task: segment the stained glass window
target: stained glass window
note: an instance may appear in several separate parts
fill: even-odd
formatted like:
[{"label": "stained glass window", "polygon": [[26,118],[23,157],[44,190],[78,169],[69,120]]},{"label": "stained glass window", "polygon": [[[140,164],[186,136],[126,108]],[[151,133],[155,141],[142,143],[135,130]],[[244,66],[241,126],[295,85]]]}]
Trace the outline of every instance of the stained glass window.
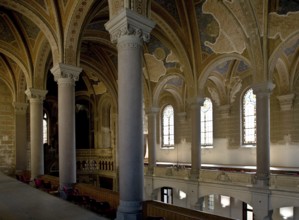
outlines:
[{"label": "stained glass window", "polygon": [[208,98],[206,98],[202,107],[201,108],[201,146],[205,147],[208,146],[212,146],[213,144],[213,108],[211,100]]},{"label": "stained glass window", "polygon": [[242,122],[243,130],[243,144],[246,145],[255,145],[256,143],[256,97],[253,93],[253,89],[249,89],[245,94],[243,98],[243,124]]},{"label": "stained glass window", "polygon": [[171,105],[167,105],[163,110],[162,117],[162,135],[163,147],[170,147],[174,146],[174,110],[172,106]]}]

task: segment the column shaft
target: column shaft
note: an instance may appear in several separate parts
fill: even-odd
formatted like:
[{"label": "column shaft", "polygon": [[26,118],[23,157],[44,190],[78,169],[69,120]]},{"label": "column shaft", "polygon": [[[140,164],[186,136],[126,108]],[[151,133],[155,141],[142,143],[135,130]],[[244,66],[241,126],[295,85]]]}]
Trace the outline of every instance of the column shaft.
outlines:
[{"label": "column shaft", "polygon": [[59,140],[59,169],[60,185],[62,186],[71,184],[76,183],[76,154],[75,131],[75,90],[73,82],[71,82],[62,78],[58,80],[58,104],[59,108],[58,113],[58,118]]},{"label": "column shaft", "polygon": [[142,219],[142,212],[143,190],[144,186],[143,181],[144,176],[143,173],[143,130],[142,97],[142,56],[143,40],[147,40],[150,32],[154,25],[154,23],[139,14],[126,8],[106,24],[106,29],[111,33],[112,41],[117,42],[118,54],[118,87],[119,133],[119,176],[120,206],[118,207],[117,220],[133,220]]},{"label": "column shaft", "polygon": [[59,139],[58,143],[59,153],[59,177],[60,187],[71,187],[76,181],[76,153],[75,130],[75,81],[78,80],[79,75],[82,69],[64,64],[60,64],[55,66],[51,70],[58,84],[58,125]]},{"label": "column shaft", "polygon": [[256,154],[257,158],[257,171],[256,175],[257,179],[257,185],[263,186],[267,186],[269,184],[270,172],[270,96],[271,92],[274,87],[274,85],[270,83],[264,83],[253,86],[253,90],[256,95],[256,112],[257,134]]},{"label": "column shaft", "polygon": [[148,116],[148,148],[149,152],[148,157],[148,174],[150,175],[154,174],[154,168],[156,165],[156,151],[157,133],[157,114],[159,110],[158,108],[153,108],[149,110],[147,114]]},{"label": "column shaft", "polygon": [[191,153],[191,169],[190,178],[193,179],[198,179],[199,175],[199,171],[201,166],[201,107],[204,101],[204,99],[199,99],[197,100],[191,104],[191,128],[192,132]]},{"label": "column shaft", "polygon": [[30,131],[31,153],[31,179],[33,179],[39,176],[44,174],[44,160],[43,137],[43,101],[47,91],[40,90],[34,89],[27,89],[26,93],[30,100]]},{"label": "column shaft", "polygon": [[118,42],[118,64],[119,74],[118,72],[119,97],[118,101],[119,105],[119,151],[121,155],[119,159],[120,173],[120,192],[121,190],[120,199],[123,201],[142,201],[143,195],[143,137],[142,114],[142,87],[141,54],[142,45],[140,38],[133,36],[123,36]]}]

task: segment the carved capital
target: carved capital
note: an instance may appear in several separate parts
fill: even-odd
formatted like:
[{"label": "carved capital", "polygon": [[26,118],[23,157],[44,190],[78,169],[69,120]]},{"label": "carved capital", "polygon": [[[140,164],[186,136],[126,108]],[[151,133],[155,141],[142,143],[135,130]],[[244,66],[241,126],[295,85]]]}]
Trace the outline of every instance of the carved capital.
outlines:
[{"label": "carved capital", "polygon": [[190,108],[192,109],[196,109],[201,107],[202,106],[203,106],[205,99],[206,98],[200,97],[197,97],[193,98],[189,100]]},{"label": "carved capital", "polygon": [[64,79],[69,80],[67,81],[73,82],[73,83],[79,79],[79,76],[82,71],[82,68],[81,68],[74,66],[61,63],[59,63],[51,69],[51,71],[54,76],[55,81],[59,82],[59,80]]},{"label": "carved capital", "polygon": [[257,83],[252,86],[253,92],[253,93],[257,95],[257,94],[264,95],[262,94],[266,95],[270,95],[273,90],[275,87],[275,85],[271,82],[263,82],[261,83]]},{"label": "carved capital", "polygon": [[134,36],[137,38],[141,39],[145,42],[148,42],[150,38],[150,33],[153,28],[154,28],[155,24],[154,22],[143,16],[129,9],[125,8],[122,11],[114,17],[105,24],[105,27],[109,32],[111,36],[111,40],[113,43],[117,43],[119,39],[123,37],[124,36]]},{"label": "carved capital", "polygon": [[28,104],[26,103],[22,103],[14,102],[13,105],[15,109],[15,113],[18,114],[26,114],[27,108],[28,108]]},{"label": "carved capital", "polygon": [[45,99],[45,97],[48,91],[46,90],[42,90],[30,88],[31,89],[27,89],[25,92],[25,93],[30,100],[31,102],[34,98],[34,100],[42,101],[41,102]]},{"label": "carved capital", "polygon": [[156,107],[151,107],[147,109],[146,110],[146,114],[149,115],[156,115],[158,112],[159,114],[160,108]]}]

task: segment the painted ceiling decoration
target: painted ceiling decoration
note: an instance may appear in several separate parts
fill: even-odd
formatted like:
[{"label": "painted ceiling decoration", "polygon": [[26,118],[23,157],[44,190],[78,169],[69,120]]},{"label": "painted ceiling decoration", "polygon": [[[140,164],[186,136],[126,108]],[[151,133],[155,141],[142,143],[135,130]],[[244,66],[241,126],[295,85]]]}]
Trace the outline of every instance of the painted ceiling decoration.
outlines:
[{"label": "painted ceiling decoration", "polygon": [[[270,1],[267,20],[265,21],[263,1],[257,0],[195,0],[191,1],[175,0],[132,0],[128,1],[120,0],[80,0],[76,1],[66,0],[51,1],[47,0],[0,0],[0,80],[5,81],[12,89],[16,99],[25,99],[25,90],[31,87],[42,88],[46,89],[49,70],[55,63],[63,63],[84,67],[85,74],[97,95],[111,94],[116,101],[117,91],[117,47],[111,42],[109,34],[104,25],[124,7],[150,18],[156,23],[149,42],[144,44],[143,69],[144,78],[147,84],[145,94],[150,95],[155,93],[163,94],[165,86],[176,86],[183,89],[180,95],[187,100],[203,91],[204,86],[208,85],[213,100],[220,105],[229,104],[235,101],[235,97],[239,92],[239,88],[255,80],[266,79],[273,79],[279,95],[292,94],[293,87],[292,80],[298,78],[299,25],[299,0],[288,0]],[[263,62],[262,43],[265,22],[268,26],[267,40],[269,69],[268,73],[263,72]],[[171,76],[177,77],[169,81],[166,78]],[[20,86],[18,80],[25,80]],[[264,73],[268,76],[260,77]],[[254,52],[252,48],[257,48]]]}]

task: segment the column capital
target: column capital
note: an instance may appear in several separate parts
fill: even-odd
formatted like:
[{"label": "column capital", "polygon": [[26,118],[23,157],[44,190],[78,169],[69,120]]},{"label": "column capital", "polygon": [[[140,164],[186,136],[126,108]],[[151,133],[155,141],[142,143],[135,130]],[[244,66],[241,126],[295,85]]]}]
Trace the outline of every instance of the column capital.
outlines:
[{"label": "column capital", "polygon": [[273,90],[275,88],[275,84],[271,83],[273,82],[267,81],[269,82],[265,82],[257,83],[252,85],[253,93],[256,94],[270,94]]},{"label": "column capital", "polygon": [[15,111],[16,114],[21,114],[19,115],[23,114],[27,114],[26,113],[28,107],[28,104],[27,103],[23,103],[15,102],[13,104]]},{"label": "column capital", "polygon": [[71,65],[60,63],[59,63],[51,69],[51,71],[54,76],[55,81],[57,81],[61,79],[65,79],[72,82],[78,81],[80,73],[82,72],[82,68],[81,68]]},{"label": "column capital", "polygon": [[113,43],[117,43],[119,39],[120,38],[124,36],[132,35],[137,37],[141,39],[145,42],[148,42],[150,38],[150,33],[153,28],[154,28],[155,24],[154,22],[147,18],[137,13],[136,12],[126,8],[124,8],[121,12],[110,20],[105,24],[105,28],[108,30],[111,36],[111,40]]},{"label": "column capital", "polygon": [[47,90],[43,90],[31,88],[30,88],[26,90],[25,93],[30,100],[33,99],[37,99],[41,101],[43,101],[44,100],[46,95],[48,91]]},{"label": "column capital", "polygon": [[151,107],[146,109],[146,114],[148,115],[152,114],[156,114],[159,113],[160,109],[159,107]]},{"label": "column capital", "polygon": [[206,98],[200,97],[196,97],[191,99],[190,98],[189,103],[191,108],[195,108],[203,106],[205,99]]}]

